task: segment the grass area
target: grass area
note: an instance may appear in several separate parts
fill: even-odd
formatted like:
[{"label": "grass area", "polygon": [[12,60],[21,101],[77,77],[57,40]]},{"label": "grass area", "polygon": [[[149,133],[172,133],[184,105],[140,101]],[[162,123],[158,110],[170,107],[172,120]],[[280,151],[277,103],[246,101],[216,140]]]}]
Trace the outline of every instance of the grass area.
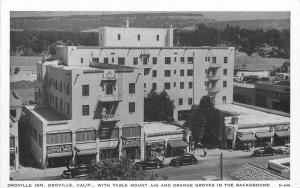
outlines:
[{"label": "grass area", "polygon": [[10,84],[11,90],[15,92],[21,99],[23,104],[28,104],[28,103],[30,100],[33,101],[35,100],[35,82],[33,81],[28,81],[22,80],[24,81],[13,82]]}]

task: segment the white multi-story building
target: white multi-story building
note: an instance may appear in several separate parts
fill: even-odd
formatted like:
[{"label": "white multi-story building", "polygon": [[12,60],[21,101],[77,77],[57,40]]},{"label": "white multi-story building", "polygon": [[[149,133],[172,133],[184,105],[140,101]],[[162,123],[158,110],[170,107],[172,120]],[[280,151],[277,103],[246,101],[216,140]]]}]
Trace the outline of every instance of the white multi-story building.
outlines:
[{"label": "white multi-story building", "polygon": [[137,159],[143,159],[145,155],[145,136],[143,124],[144,119],[144,97],[153,89],[159,92],[166,90],[175,104],[174,120],[183,120],[193,104],[198,104],[202,96],[209,95],[217,103],[232,103],[233,56],[234,48],[194,47],[173,47],[173,29],[143,28],[106,28],[99,28],[99,46],[57,46],[55,60],[37,63],[38,82],[37,97],[38,103],[37,107],[26,107],[24,111],[26,117],[30,152],[41,167],[49,167],[62,166],[72,160],[80,162],[126,156]]}]

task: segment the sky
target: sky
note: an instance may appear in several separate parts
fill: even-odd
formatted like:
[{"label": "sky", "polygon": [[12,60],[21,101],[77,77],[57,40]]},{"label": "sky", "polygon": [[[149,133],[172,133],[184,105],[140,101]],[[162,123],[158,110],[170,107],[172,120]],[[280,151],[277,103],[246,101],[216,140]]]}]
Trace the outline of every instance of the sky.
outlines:
[{"label": "sky", "polygon": [[[208,18],[213,19],[217,21],[221,21],[244,20],[258,20],[267,19],[290,19],[290,13],[286,11],[259,11],[261,12],[255,11],[231,11],[227,12],[217,11],[212,11],[202,12],[196,11],[194,12],[188,12],[191,13],[198,13],[203,15]],[[83,15],[92,15],[113,14],[117,14],[138,13],[145,13],[147,12],[136,11],[132,12],[126,11],[109,11],[111,12],[105,11],[12,11],[10,15],[12,16],[10,17],[25,17],[58,16]],[[147,13],[153,13],[153,11],[151,11]]]}]

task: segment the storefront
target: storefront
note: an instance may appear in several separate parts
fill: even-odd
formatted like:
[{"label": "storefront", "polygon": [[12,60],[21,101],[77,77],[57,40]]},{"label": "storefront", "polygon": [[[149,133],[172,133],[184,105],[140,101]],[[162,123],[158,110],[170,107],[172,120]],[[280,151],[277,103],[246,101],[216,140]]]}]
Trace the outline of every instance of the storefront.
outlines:
[{"label": "storefront", "polygon": [[96,156],[98,152],[97,151],[96,147],[96,143],[90,143],[86,144],[78,144],[74,147],[75,153],[75,163],[78,164],[90,164],[94,162],[96,162]]},{"label": "storefront", "polygon": [[255,147],[270,146],[272,145],[273,132],[267,131],[263,131],[265,132],[256,132],[255,135],[256,139],[255,143]]},{"label": "storefront", "polygon": [[189,146],[189,145],[186,141],[182,140],[169,140],[167,143],[166,155],[167,157],[171,157],[180,156],[186,153],[187,153],[187,149]]},{"label": "storefront", "polygon": [[243,150],[249,148],[247,147],[251,148],[253,147],[256,140],[255,135],[251,132],[237,132],[236,135],[236,149],[241,149]]},{"label": "storefront", "polygon": [[158,140],[156,141],[147,141],[146,146],[146,158],[154,157],[156,158],[160,158],[164,156],[165,150],[166,141],[164,140]]},{"label": "storefront", "polygon": [[140,159],[141,157],[141,148],[140,150],[141,143],[141,139],[139,138],[124,138],[122,141],[123,150],[122,151],[122,155],[128,157],[132,159]]},{"label": "storefront", "polygon": [[101,159],[99,160],[105,160],[110,159],[119,158],[119,149],[117,147],[114,147],[110,148],[101,148],[99,152],[100,152],[99,158]]},{"label": "storefront", "polygon": [[275,132],[274,141],[274,145],[278,146],[283,145],[287,143],[290,143],[290,130],[278,130],[276,131]]},{"label": "storefront", "polygon": [[47,146],[47,151],[46,160],[47,168],[62,167],[72,163],[73,154],[72,149],[72,144],[65,144],[63,145],[59,145]]}]

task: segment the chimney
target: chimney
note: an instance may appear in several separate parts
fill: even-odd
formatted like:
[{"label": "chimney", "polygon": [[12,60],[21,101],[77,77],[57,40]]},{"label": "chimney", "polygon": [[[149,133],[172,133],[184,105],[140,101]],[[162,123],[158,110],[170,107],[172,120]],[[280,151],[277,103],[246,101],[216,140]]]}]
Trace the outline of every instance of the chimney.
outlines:
[{"label": "chimney", "polygon": [[127,18],[126,23],[126,28],[129,28],[129,18]]}]

